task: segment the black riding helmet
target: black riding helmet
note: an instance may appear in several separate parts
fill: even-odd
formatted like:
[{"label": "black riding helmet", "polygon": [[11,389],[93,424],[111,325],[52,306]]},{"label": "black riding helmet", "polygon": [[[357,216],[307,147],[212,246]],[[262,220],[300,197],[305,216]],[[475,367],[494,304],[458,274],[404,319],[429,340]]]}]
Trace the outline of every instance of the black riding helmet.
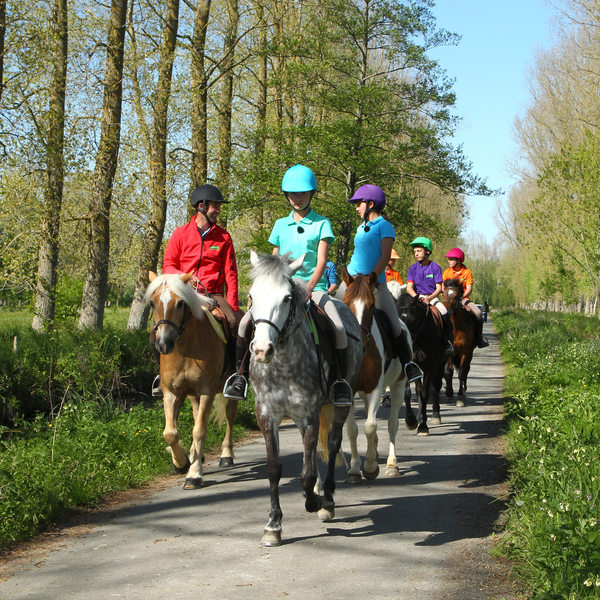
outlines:
[{"label": "black riding helmet", "polygon": [[220,203],[228,203],[228,201],[224,200],[221,190],[216,186],[209,184],[205,184],[196,188],[192,193],[190,199],[190,203],[197,211],[200,204],[202,204],[202,208],[200,210],[203,212],[205,200]]}]

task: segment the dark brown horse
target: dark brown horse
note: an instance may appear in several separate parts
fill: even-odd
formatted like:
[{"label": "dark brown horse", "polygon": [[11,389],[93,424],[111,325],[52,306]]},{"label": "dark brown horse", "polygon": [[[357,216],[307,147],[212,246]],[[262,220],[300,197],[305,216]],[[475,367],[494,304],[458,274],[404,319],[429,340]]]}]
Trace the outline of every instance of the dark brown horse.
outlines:
[{"label": "dark brown horse", "polygon": [[[414,359],[424,373],[423,380],[415,381],[415,389],[419,404],[417,419],[419,423],[417,431],[417,435],[429,435],[429,430],[427,423],[427,404],[432,401],[432,411],[431,424],[441,424],[439,397],[446,359],[444,352],[445,346],[445,340],[441,323],[441,317],[435,308],[419,299],[403,293],[396,302],[396,307],[401,320],[406,324],[412,336]],[[410,406],[409,386],[405,400],[407,411]]]},{"label": "dark brown horse", "polygon": [[456,407],[463,407],[466,399],[467,379],[474,350],[477,346],[475,316],[462,305],[463,286],[457,278],[444,281],[445,290],[443,296],[444,303],[451,315],[451,320],[453,324],[455,355],[447,360],[444,376],[446,384],[445,396],[449,400],[454,400],[454,393],[452,383],[454,369],[458,372],[459,386]]}]

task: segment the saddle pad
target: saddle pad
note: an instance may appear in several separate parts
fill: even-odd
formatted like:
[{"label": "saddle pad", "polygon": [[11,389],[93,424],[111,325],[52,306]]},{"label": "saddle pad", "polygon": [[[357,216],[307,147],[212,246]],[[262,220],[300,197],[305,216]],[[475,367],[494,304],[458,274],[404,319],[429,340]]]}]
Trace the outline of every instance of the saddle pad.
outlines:
[{"label": "saddle pad", "polygon": [[396,358],[398,355],[396,349],[394,334],[392,325],[388,316],[385,312],[379,309],[375,309],[375,318],[382,337],[386,357],[391,358]]},{"label": "saddle pad", "polygon": [[443,317],[440,311],[433,305],[429,305],[430,310],[435,323],[438,325],[439,329],[443,332],[444,330]]},{"label": "saddle pad", "polygon": [[315,342],[320,348],[323,358],[333,365],[336,343],[335,330],[333,324],[325,312],[315,303],[311,302],[308,314],[314,323],[317,331]]},{"label": "saddle pad", "polygon": [[[203,309],[215,331],[223,343],[227,345],[227,337],[225,333],[223,325],[219,322],[211,312],[207,306],[202,305],[202,309]],[[216,308],[214,312],[218,311],[224,323],[226,323],[226,319],[220,309]]]}]

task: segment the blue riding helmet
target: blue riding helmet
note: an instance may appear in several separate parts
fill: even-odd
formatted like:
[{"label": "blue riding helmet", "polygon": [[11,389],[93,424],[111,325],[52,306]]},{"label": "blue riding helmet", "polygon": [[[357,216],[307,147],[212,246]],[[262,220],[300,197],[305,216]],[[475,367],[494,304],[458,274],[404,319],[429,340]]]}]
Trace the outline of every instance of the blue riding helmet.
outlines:
[{"label": "blue riding helmet", "polygon": [[298,164],[285,171],[282,181],[282,191],[289,193],[297,193],[309,191],[315,191],[317,188],[317,182],[315,176],[309,167]]}]

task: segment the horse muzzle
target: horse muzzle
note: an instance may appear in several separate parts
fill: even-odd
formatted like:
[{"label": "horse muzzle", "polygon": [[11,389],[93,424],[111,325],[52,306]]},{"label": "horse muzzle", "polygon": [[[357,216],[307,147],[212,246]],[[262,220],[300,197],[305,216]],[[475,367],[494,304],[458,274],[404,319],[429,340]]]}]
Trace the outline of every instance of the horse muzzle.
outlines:
[{"label": "horse muzzle", "polygon": [[171,354],[173,352],[175,345],[175,340],[170,339],[168,338],[165,340],[159,337],[158,337],[155,343],[155,346],[160,353],[160,354],[165,355]]},{"label": "horse muzzle", "polygon": [[274,354],[274,345],[269,341],[265,348],[259,348],[253,339],[250,345],[250,350],[255,359],[256,362],[261,363],[270,363],[273,358]]}]

